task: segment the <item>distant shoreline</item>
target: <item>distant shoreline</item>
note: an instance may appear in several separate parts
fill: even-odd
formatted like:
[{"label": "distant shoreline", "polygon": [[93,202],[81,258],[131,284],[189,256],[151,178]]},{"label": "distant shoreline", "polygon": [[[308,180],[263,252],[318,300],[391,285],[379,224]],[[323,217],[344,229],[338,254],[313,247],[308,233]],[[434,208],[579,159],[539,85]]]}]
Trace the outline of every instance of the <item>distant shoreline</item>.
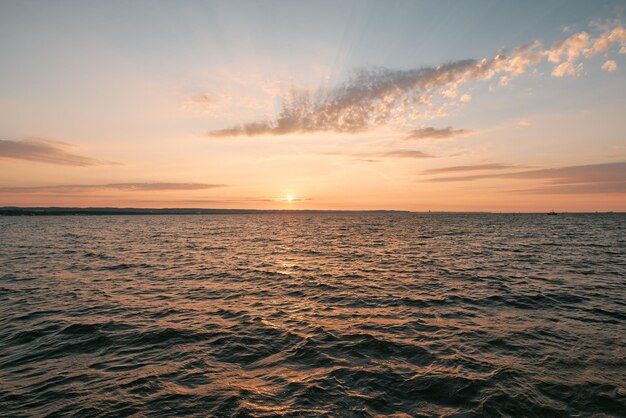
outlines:
[{"label": "distant shoreline", "polygon": [[[365,213],[374,214],[378,213],[401,214],[500,214],[518,215],[545,214],[548,212],[505,212],[471,211],[462,212],[454,211],[414,211],[392,210],[309,210],[287,209],[217,209],[195,208],[119,208],[97,207],[80,208],[64,207],[0,207],[0,216],[63,216],[84,215],[95,216],[118,215],[219,215],[268,214],[338,214]],[[560,212],[557,214],[625,214],[626,212],[603,211],[605,212]]]},{"label": "distant shoreline", "polygon": [[0,207],[0,216],[60,216],[83,215],[219,215],[230,214],[234,215],[247,214],[298,214],[331,213],[413,213],[409,211],[389,210],[298,210],[288,209],[282,210],[278,209],[274,210],[252,209],[218,209],[196,208],[157,208],[153,209],[149,208],[82,208],[50,207],[36,207],[32,208],[24,207]]}]

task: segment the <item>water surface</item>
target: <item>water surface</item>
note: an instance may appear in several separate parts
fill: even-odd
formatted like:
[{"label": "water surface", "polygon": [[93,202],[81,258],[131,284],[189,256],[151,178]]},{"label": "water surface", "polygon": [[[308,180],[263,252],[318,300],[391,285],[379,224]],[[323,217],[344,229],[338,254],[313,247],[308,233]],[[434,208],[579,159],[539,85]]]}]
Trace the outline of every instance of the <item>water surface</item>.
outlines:
[{"label": "water surface", "polygon": [[15,416],[183,416],[369,416],[403,414],[414,416],[512,415],[517,416],[620,416],[626,411],[626,216],[620,214],[558,215],[350,213],[344,214],[280,214],[185,216],[89,216],[0,218],[0,415]]}]

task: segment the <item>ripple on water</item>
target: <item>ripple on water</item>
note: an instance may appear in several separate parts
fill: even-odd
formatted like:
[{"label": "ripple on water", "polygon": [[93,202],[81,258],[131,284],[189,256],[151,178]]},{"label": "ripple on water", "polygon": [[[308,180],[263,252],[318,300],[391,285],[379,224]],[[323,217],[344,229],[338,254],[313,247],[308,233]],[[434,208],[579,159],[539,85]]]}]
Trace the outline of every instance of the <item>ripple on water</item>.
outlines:
[{"label": "ripple on water", "polygon": [[626,369],[624,337],[626,330],[626,272],[626,215],[544,215],[355,213],[331,214],[0,218],[0,330],[0,403],[6,416],[375,416],[379,415],[410,416],[622,416],[626,410]]}]

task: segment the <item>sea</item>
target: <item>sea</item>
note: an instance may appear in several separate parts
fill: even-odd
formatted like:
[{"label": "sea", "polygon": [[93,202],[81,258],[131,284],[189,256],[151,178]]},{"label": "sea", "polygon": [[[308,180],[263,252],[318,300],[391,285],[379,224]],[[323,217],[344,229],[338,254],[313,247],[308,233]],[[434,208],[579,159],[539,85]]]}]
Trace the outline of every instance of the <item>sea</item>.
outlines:
[{"label": "sea", "polygon": [[15,417],[186,417],[313,417],[626,416],[626,214],[536,214],[335,212],[207,215],[25,216],[0,218],[0,416]]}]

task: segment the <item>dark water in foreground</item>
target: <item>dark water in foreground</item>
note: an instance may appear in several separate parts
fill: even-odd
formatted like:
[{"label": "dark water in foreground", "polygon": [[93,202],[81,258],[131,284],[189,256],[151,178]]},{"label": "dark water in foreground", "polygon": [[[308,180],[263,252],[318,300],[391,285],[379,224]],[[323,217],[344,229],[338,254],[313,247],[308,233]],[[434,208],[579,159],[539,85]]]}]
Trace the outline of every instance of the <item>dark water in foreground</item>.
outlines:
[{"label": "dark water in foreground", "polygon": [[265,215],[137,216],[0,218],[0,415],[13,416],[133,416],[368,416],[392,414],[418,416],[510,415],[515,416],[617,416],[626,414],[626,215],[598,215],[306,214]]}]

